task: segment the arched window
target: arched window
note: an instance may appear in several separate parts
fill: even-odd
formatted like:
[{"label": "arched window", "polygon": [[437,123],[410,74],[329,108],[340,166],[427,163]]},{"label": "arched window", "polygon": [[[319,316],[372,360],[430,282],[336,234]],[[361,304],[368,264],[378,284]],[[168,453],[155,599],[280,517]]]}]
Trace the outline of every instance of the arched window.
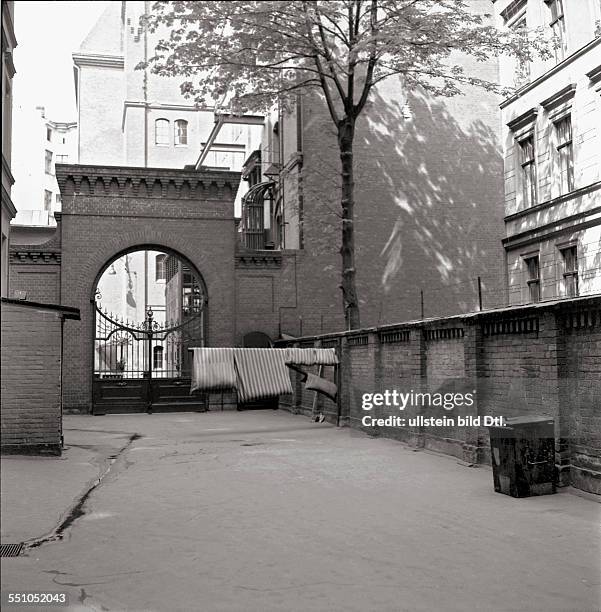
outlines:
[{"label": "arched window", "polygon": [[175,145],[187,145],[187,135],[188,121],[181,119],[175,121],[174,126],[174,137]]},{"label": "arched window", "polygon": [[158,254],[155,259],[155,281],[162,281],[166,280],[166,262],[167,254]]},{"label": "arched window", "polygon": [[160,145],[169,145],[169,121],[166,119],[157,119],[155,122],[155,144]]},{"label": "arched window", "polygon": [[163,354],[164,350],[162,346],[155,346],[153,349],[153,369],[162,369],[163,365]]}]

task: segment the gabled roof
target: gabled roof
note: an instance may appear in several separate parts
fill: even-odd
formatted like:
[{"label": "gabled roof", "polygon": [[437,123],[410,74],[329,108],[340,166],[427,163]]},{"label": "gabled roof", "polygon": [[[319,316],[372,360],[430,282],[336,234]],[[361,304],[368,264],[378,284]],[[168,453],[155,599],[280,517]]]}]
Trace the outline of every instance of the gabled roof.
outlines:
[{"label": "gabled roof", "polygon": [[123,2],[115,1],[109,1],[105,10],[84,40],[74,55],[104,55],[123,56],[123,37],[122,6]]}]

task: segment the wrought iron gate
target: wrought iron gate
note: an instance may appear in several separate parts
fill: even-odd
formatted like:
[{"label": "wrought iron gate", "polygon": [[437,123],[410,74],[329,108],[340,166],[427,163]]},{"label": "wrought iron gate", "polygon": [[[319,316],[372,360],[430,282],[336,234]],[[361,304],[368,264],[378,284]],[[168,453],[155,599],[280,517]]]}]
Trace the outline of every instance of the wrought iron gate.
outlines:
[{"label": "wrought iron gate", "polygon": [[136,324],[102,310],[96,302],[96,325],[94,355],[93,414],[164,411],[194,411],[207,409],[205,396],[190,396],[192,354],[188,349],[197,346],[202,346],[204,337],[204,311],[200,311],[182,318],[179,322],[160,323],[154,320],[152,308],[147,309],[144,321]]}]

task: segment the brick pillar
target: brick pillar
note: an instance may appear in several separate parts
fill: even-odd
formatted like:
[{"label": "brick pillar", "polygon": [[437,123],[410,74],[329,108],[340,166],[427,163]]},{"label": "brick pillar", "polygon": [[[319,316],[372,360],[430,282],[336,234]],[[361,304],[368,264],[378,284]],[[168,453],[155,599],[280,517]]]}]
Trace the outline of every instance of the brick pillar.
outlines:
[{"label": "brick pillar", "polygon": [[339,395],[340,407],[340,426],[350,426],[350,420],[351,388],[352,376],[350,370],[350,359],[346,336],[342,336],[340,339],[339,351],[340,369],[340,373],[339,377],[340,381]]},{"label": "brick pillar", "polygon": [[558,477],[558,486],[568,486],[570,479],[569,416],[570,402],[560,402],[560,362],[565,359],[563,336],[555,311],[542,312],[539,318],[539,338],[544,339],[545,351],[541,359],[540,374],[540,383],[542,404],[548,407],[552,414],[555,422],[555,461]]},{"label": "brick pillar", "polygon": [[364,411],[362,407],[362,396],[366,393],[374,393],[378,391],[376,383],[376,364],[375,360],[377,339],[375,333],[366,331],[359,334],[355,333],[351,336],[367,336],[368,340],[367,345],[349,345],[349,336],[346,337],[346,349],[348,368],[347,382],[350,393],[349,412],[350,424],[370,435],[375,436],[380,435],[381,431],[379,426],[363,428],[361,422],[366,413],[378,418],[382,413],[382,407],[375,406],[369,411]]},{"label": "brick pillar", "polygon": [[[420,325],[410,329],[411,362],[412,382],[412,389],[417,393],[425,389],[427,385],[427,359],[423,329]],[[409,443],[419,448],[423,448],[425,445],[424,427],[419,426],[418,427],[408,428],[409,434]],[[415,416],[419,415],[422,411],[416,407],[414,411]]]},{"label": "brick pillar", "polygon": [[565,379],[565,373],[567,357],[566,352],[566,334],[559,311],[555,310],[546,314],[543,320],[554,332],[555,347],[548,354],[556,354],[553,360],[555,368],[555,383],[557,387],[557,407],[555,419],[555,463],[557,471],[559,486],[569,486],[571,478],[570,472],[571,456],[570,436],[572,412],[574,408],[574,403],[569,396],[571,390]]},{"label": "brick pillar", "polygon": [[[481,365],[481,358],[483,347],[481,326],[477,318],[474,317],[463,321],[464,337],[464,368],[466,385],[465,392],[470,393],[477,391],[474,395],[474,405],[457,407],[454,415],[469,416],[475,417],[479,415],[478,397],[480,392],[479,384]],[[480,427],[465,427],[460,430],[464,434],[463,453],[463,460],[468,463],[475,464],[479,463],[481,446],[480,441]]]}]

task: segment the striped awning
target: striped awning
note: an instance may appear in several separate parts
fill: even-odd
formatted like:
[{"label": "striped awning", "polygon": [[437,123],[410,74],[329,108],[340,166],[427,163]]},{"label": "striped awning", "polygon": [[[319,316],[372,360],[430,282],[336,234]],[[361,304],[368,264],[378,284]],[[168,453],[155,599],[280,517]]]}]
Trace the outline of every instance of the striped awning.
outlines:
[{"label": "striped awning", "polygon": [[198,347],[191,349],[193,352],[193,360],[191,393],[198,391],[211,391],[230,390],[236,387],[237,379],[234,363],[234,348],[202,348]]},{"label": "striped awning", "polygon": [[336,349],[332,348],[287,348],[283,349],[286,353],[285,362],[289,364],[310,366],[317,365],[335,365],[339,363],[336,353]]},{"label": "striped awning", "polygon": [[237,387],[238,397],[241,402],[246,402],[280,395],[293,393],[289,371],[285,364],[284,357],[280,349],[244,348],[242,349],[234,349],[236,371],[238,375],[238,383]]},{"label": "striped awning", "polygon": [[261,348],[204,348],[189,349],[193,351],[193,361],[191,393],[195,391],[211,391],[237,389],[240,402],[245,402],[292,393],[290,373],[286,365],[291,364],[310,366],[315,365],[336,365],[338,361],[335,349]]}]

